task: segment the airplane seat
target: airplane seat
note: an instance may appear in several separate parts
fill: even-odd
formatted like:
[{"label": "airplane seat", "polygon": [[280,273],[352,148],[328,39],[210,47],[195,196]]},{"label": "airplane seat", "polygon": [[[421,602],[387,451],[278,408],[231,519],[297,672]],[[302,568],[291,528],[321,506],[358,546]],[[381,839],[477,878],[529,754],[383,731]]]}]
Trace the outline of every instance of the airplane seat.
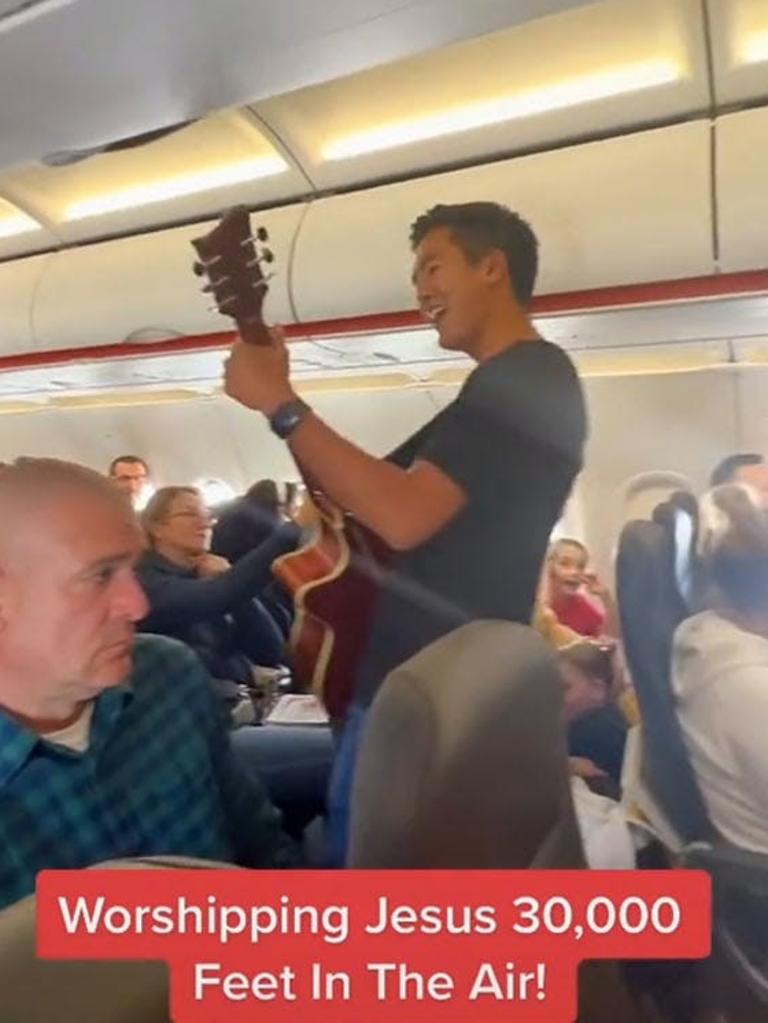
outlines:
[{"label": "airplane seat", "polygon": [[469,868],[582,867],[584,862],[571,796],[561,712],[562,692],[557,666],[547,646],[531,628],[503,621],[478,621],[462,627],[435,642],[389,674],[371,708],[356,770],[352,801],[349,866],[359,868]]},{"label": "airplane seat", "polygon": [[639,702],[642,721],[642,782],[648,789],[651,797],[683,844],[716,837],[691,765],[677,714],[671,679],[671,665],[673,638],[678,625],[691,614],[698,584],[695,557],[697,530],[694,499],[691,505],[691,494],[674,495],[655,510],[652,521],[636,520],[626,524],[620,535],[616,567],[617,590],[625,652]]},{"label": "airplane seat", "polygon": [[615,533],[619,533],[626,523],[639,519],[650,519],[655,508],[672,498],[682,494],[690,494],[695,501],[693,483],[686,477],[676,472],[654,470],[641,473],[630,478],[622,486],[619,501],[620,512]]},{"label": "airplane seat", "polygon": [[[3,1023],[46,1023],[54,1020],[58,1023],[170,1023],[168,970],[164,963],[154,962],[80,961],[49,961],[36,959],[36,897],[31,895],[0,911],[0,986]],[[232,864],[217,863],[182,857],[163,856],[111,861],[94,865],[93,869],[232,869]]]},{"label": "airplane seat", "polygon": [[[371,708],[358,761],[353,791],[348,865],[353,868],[471,869],[582,868],[585,863],[572,800],[562,716],[562,685],[552,650],[531,627],[490,619],[465,625],[429,646],[389,674]],[[580,972],[579,1019],[583,1023],[647,1023],[647,1016],[630,994],[615,962],[585,963]]]},{"label": "airplane seat", "polygon": [[768,1006],[768,957],[765,953],[764,933],[768,917],[768,857],[736,849],[725,842],[712,825],[690,761],[677,714],[671,678],[672,647],[675,630],[683,620],[700,609],[705,598],[701,568],[698,559],[698,505],[692,494],[678,492],[654,509],[651,522],[630,522],[621,535],[617,565],[618,593],[626,653],[639,699],[643,721],[642,778],[685,846],[677,858],[681,866],[707,870],[713,878],[714,894],[713,956],[695,972],[707,990],[697,999],[701,1005],[718,1006],[723,1023],[750,1023],[765,1019]]},{"label": "airplane seat", "polygon": [[683,851],[681,862],[685,868],[706,870],[711,876],[713,883],[713,951],[709,966],[709,980],[707,998],[722,1012],[725,1023],[759,1023],[768,1018],[768,951],[766,947],[765,935],[768,924],[768,855],[741,850],[721,841],[714,843],[693,843]]},{"label": "airplane seat", "polygon": [[699,535],[699,510],[697,498],[692,493],[685,491],[677,491],[653,510],[652,520],[662,526],[672,536],[674,581],[679,595],[688,615],[696,612],[702,599],[701,586],[701,571],[698,557]]}]

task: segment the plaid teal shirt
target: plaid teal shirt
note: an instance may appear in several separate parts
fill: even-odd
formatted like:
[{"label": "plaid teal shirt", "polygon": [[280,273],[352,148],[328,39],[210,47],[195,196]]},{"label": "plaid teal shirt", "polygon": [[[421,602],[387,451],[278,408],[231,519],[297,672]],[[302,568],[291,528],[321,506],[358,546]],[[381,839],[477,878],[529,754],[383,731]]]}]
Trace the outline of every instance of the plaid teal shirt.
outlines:
[{"label": "plaid teal shirt", "polygon": [[287,866],[295,863],[295,850],[281,830],[280,817],[261,790],[237,770],[230,753],[226,723],[206,672],[194,654],[182,644],[162,637],[137,637],[133,672],[126,683],[104,692],[95,703],[88,750],[81,754],[42,739],[0,711],[0,908],[33,891],[37,872],[45,868],[80,868],[112,858],[172,854],[235,862],[248,866]]}]

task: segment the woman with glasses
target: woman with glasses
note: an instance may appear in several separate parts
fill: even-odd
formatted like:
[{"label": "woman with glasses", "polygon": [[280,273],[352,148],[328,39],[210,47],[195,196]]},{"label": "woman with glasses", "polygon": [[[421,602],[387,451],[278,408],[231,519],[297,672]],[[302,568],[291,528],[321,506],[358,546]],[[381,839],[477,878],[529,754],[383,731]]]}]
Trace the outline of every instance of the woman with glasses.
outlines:
[{"label": "woman with glasses", "polygon": [[[243,687],[252,684],[252,666],[277,667],[283,659],[283,635],[258,597],[272,578],[272,561],[296,547],[301,532],[293,523],[281,525],[263,543],[231,566],[225,559],[209,553],[212,519],[198,490],[179,486],[159,489],[147,505],[142,517],[149,545],[136,571],[150,601],[150,615],[139,625],[142,630],[171,636],[187,643],[198,653],[212,676],[217,691],[231,709],[251,702],[242,700]],[[252,778],[265,784],[274,803],[283,812],[285,828],[297,837],[309,820],[322,812],[332,756],[332,739],[328,727],[270,726],[237,728],[232,734],[233,754]],[[247,725],[254,719],[235,713],[234,722]]]},{"label": "woman with glasses", "polygon": [[233,566],[208,551],[213,521],[199,491],[190,486],[163,487],[153,495],[142,516],[149,546],[136,571],[149,599],[150,613],[140,626],[143,631],[164,634],[184,641],[199,654],[226,699],[236,700],[240,685],[252,683],[252,666],[277,667],[283,659],[284,637],[258,596],[271,580],[271,562],[296,546],[298,531],[292,524],[278,528],[269,539]]}]

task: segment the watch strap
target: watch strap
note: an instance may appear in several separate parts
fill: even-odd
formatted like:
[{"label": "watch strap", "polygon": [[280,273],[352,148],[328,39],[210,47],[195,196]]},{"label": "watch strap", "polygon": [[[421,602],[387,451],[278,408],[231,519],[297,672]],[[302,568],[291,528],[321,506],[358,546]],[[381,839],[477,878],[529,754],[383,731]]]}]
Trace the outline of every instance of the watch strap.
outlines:
[{"label": "watch strap", "polygon": [[269,417],[270,428],[280,439],[287,439],[311,409],[303,400],[297,398],[283,404]]}]

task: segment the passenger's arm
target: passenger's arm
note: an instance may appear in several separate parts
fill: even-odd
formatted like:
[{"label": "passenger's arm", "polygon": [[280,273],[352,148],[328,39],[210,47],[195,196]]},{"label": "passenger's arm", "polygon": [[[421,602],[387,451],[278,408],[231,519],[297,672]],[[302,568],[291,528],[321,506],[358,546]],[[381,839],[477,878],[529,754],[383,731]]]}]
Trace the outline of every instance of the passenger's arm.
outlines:
[{"label": "passenger's arm", "polygon": [[250,599],[236,609],[233,615],[237,632],[236,639],[237,647],[255,664],[267,667],[278,667],[284,660],[284,652],[285,644],[283,636],[277,624],[268,610],[256,597]]},{"label": "passenger's arm", "polygon": [[149,627],[158,631],[177,629],[179,625],[200,621],[235,610],[249,598],[257,594],[271,579],[271,565],[277,557],[295,548],[298,538],[298,528],[288,524],[275,532],[272,537],[246,556],[232,568],[215,577],[202,579],[187,579],[153,573],[145,575],[140,570],[139,575],[150,603],[150,613],[146,621]]}]

